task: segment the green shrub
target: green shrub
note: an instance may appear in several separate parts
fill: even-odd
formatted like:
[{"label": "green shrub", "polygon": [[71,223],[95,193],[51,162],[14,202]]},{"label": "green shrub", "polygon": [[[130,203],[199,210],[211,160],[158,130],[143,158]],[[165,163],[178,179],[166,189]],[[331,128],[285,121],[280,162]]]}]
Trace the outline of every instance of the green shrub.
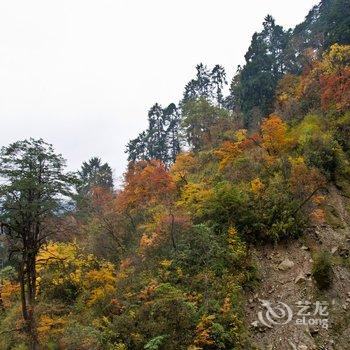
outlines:
[{"label": "green shrub", "polygon": [[332,282],[332,261],[330,253],[324,251],[318,254],[317,254],[315,258],[314,259],[312,271],[312,275],[319,289],[322,290],[326,289],[330,287]]},{"label": "green shrub", "polygon": [[15,280],[16,276],[16,271],[14,267],[10,266],[7,266],[2,269],[0,269],[0,280]]},{"label": "green shrub", "polygon": [[166,337],[166,335],[162,335],[151,339],[144,347],[144,349],[149,350],[158,350],[160,346],[161,346],[163,342]]}]

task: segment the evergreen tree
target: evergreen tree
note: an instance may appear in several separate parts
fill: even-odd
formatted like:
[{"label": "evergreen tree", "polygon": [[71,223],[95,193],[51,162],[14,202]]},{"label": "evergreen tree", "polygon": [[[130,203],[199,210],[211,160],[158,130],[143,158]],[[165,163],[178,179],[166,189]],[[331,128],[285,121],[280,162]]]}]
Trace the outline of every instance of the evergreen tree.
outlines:
[{"label": "evergreen tree", "polygon": [[211,71],[204,65],[201,63],[196,66],[197,73],[196,74],[196,78],[191,80],[185,87],[183,98],[181,102],[181,105],[189,101],[197,100],[203,98],[215,104],[221,105],[223,102],[223,95],[222,91],[224,86],[227,84],[225,71],[223,67],[219,65],[214,66],[214,67]]},{"label": "evergreen tree", "polygon": [[294,30],[290,41],[289,46],[293,48],[295,53],[295,59],[296,63],[299,67],[298,73],[300,73],[307,60],[304,53],[311,48],[318,57],[332,45],[336,43],[345,45],[350,44],[350,7],[349,0],[322,0],[319,4],[313,7],[308,14],[303,22],[296,26]]},{"label": "evergreen tree", "polygon": [[83,195],[87,195],[93,187],[100,187],[113,192],[113,179],[112,170],[110,166],[106,163],[102,164],[101,159],[97,157],[91,157],[88,161],[83,163],[81,169],[78,173],[80,182],[77,189],[79,194]]},{"label": "evergreen tree", "polygon": [[244,112],[246,117],[245,120],[246,127],[251,123],[252,113],[253,109],[258,109],[261,116],[266,116],[272,109],[274,94],[278,81],[286,71],[287,66],[285,52],[290,34],[289,32],[285,32],[281,26],[275,24],[275,21],[272,16],[267,16],[263,24],[263,30],[259,33],[254,33],[249,49],[245,56],[246,64],[238,73],[231,88],[233,104]]},{"label": "evergreen tree", "polygon": [[194,100],[202,97],[209,100],[212,96],[211,79],[210,72],[206,66],[201,63],[196,66],[197,73],[196,74],[196,78],[191,80],[185,87],[184,95],[183,98],[182,103],[185,103],[191,100]]},{"label": "evergreen tree", "polygon": [[214,98],[220,107],[223,103],[223,89],[226,84],[227,84],[226,77],[226,73],[223,67],[219,65],[215,65],[211,72],[211,76],[212,86]]},{"label": "evergreen tree", "polygon": [[164,163],[172,163],[176,161],[176,156],[180,153],[181,149],[181,141],[182,139],[180,127],[181,121],[181,117],[178,109],[174,103],[172,103],[164,110],[164,114],[167,122],[167,148],[168,152],[167,157],[167,161]]},{"label": "evergreen tree", "polygon": [[128,155],[128,161],[131,162],[135,162],[148,159],[147,149],[148,145],[147,138],[147,133],[148,132],[144,131],[140,133],[138,137],[129,141],[126,147],[126,151],[125,151]]},{"label": "evergreen tree", "polygon": [[[200,98],[199,100],[192,100],[183,105],[182,125],[185,133],[188,145],[195,151],[199,151],[207,147],[211,147],[218,141],[216,136],[218,127],[230,121],[230,114],[226,109],[215,106],[204,98]],[[224,128],[218,132],[224,134]]]},{"label": "evergreen tree", "polygon": [[156,159],[161,161],[165,164],[170,164],[175,161],[176,155],[181,151],[181,137],[180,126],[181,120],[178,108],[173,103],[164,109],[157,102],[150,110],[148,114],[148,129],[140,133],[138,137],[130,141],[129,142],[126,148],[126,152],[128,155],[128,161],[133,162],[144,160]]},{"label": "evergreen tree", "polygon": [[147,157],[149,159],[157,159],[163,161],[167,159],[167,146],[166,117],[162,108],[157,102],[150,110],[148,114],[148,118],[149,126],[147,132],[148,154]]},{"label": "evergreen tree", "polygon": [[350,5],[349,0],[322,0],[320,7],[320,24],[323,30],[324,36],[324,48],[325,50],[335,43],[346,45],[350,44]]}]

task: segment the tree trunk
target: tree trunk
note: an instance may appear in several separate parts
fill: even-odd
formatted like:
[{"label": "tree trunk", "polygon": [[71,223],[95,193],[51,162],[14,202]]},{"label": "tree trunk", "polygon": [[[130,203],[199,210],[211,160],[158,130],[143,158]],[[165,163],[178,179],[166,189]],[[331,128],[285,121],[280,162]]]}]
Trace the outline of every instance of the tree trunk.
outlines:
[{"label": "tree trunk", "polygon": [[21,301],[22,313],[23,319],[24,319],[26,323],[28,319],[28,314],[26,297],[25,288],[25,283],[24,268],[24,264],[23,260],[20,264],[19,271],[19,276],[21,295]]},{"label": "tree trunk", "polygon": [[2,285],[0,281],[0,312],[4,312],[5,310],[5,308],[2,297]]},{"label": "tree trunk", "polygon": [[35,350],[39,349],[39,345],[37,331],[35,316],[36,289],[36,257],[35,253],[31,252],[28,256],[27,264],[28,298],[28,328],[30,339],[30,346],[31,350]]},{"label": "tree trunk", "polygon": [[35,316],[35,308],[36,286],[36,272],[35,265],[36,259],[35,254],[29,253],[24,256],[19,268],[19,275],[21,295],[22,315],[25,322],[25,330],[29,339],[30,350],[39,350],[39,345],[36,325]]},{"label": "tree trunk", "polygon": [[171,223],[170,234],[172,242],[172,243],[174,250],[177,250],[176,241],[175,242],[174,227],[174,223],[175,219],[173,214],[171,213],[170,212],[171,219]]}]

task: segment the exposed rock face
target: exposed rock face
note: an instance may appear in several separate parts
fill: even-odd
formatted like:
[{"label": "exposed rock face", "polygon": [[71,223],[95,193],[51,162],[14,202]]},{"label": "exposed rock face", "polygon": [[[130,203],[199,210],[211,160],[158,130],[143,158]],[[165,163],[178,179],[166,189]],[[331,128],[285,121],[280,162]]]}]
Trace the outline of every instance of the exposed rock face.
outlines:
[{"label": "exposed rock face", "polygon": [[301,273],[295,278],[295,282],[296,284],[305,282],[307,279],[303,273]]},{"label": "exposed rock face", "polygon": [[[350,325],[349,321],[350,299],[350,269],[348,262],[350,255],[350,199],[343,197],[335,188],[331,188],[327,200],[338,212],[342,220],[343,228],[334,228],[328,224],[309,228],[301,239],[275,245],[256,247],[253,254],[259,273],[260,284],[248,294],[247,301],[251,299],[246,308],[247,326],[257,320],[259,312],[266,316],[266,310],[262,309],[255,296],[271,302],[274,307],[273,311],[279,312],[278,307],[282,307],[282,303],[287,305],[293,310],[293,318],[289,323],[278,322],[271,328],[260,329],[259,324],[255,323],[256,327],[250,327],[251,331],[250,339],[254,349],[299,350],[314,350],[318,349],[331,350],[345,350],[350,349]],[[311,276],[314,263],[313,257],[321,251],[327,251],[332,254],[333,276],[332,285],[321,293],[318,289]],[[327,327],[322,323],[311,323],[301,324],[297,323],[299,309],[298,302],[311,302],[311,314],[316,313],[312,318],[327,321]],[[315,306],[317,302],[324,302],[328,305],[325,316],[317,314]]]},{"label": "exposed rock face", "polygon": [[280,264],[279,263],[278,269],[282,271],[285,271],[290,269],[295,266],[294,262],[288,259],[283,260]]}]

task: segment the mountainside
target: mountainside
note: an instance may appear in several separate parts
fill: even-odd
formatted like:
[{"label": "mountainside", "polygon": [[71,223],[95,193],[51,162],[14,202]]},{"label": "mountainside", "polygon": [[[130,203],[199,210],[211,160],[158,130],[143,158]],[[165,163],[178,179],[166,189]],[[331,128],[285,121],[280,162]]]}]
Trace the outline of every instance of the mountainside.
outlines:
[{"label": "mountainside", "polygon": [[[335,216],[332,222],[310,227],[300,239],[291,242],[270,246],[259,247],[254,249],[254,258],[259,268],[260,285],[246,296],[246,324],[251,330],[251,339],[258,349],[347,349],[349,345],[349,323],[350,291],[349,251],[350,245],[349,228],[350,218],[349,213],[344,206],[349,205],[349,199],[343,196],[332,186],[327,193],[327,206]],[[295,323],[295,319],[286,325],[271,325],[271,329],[260,323],[256,324],[258,312],[263,309],[262,300],[268,300],[274,303],[281,301],[290,306],[296,315],[301,310],[297,303],[307,301],[311,303],[313,313],[316,301],[326,301],[328,305],[326,312],[330,314],[323,317],[317,316],[312,319],[322,319],[322,322],[313,322],[301,326]],[[312,277],[312,271],[315,257],[320,250],[331,252],[333,264],[332,275],[332,286],[323,292],[319,291]],[[285,270],[281,269],[281,263],[287,260],[292,261],[294,265]]]},{"label": "mountainside", "polygon": [[254,34],[243,65],[231,80],[229,96],[224,96],[227,76],[219,64],[210,69],[203,64],[197,65],[197,75],[185,87],[183,99],[164,108],[157,102],[148,113],[148,128],[127,144],[129,162],[122,188],[114,190],[111,167],[95,157],[84,163],[80,171],[74,174],[63,173],[64,160],[53,153],[52,147],[41,140],[19,142],[3,148],[0,155],[0,177],[7,179],[0,187],[1,255],[10,257],[0,272],[0,349],[105,349],[126,350],[297,349],[350,349],[350,21],[350,0],[322,0],[297,27],[287,30],[276,24],[271,15],[265,18],[262,31]]}]

